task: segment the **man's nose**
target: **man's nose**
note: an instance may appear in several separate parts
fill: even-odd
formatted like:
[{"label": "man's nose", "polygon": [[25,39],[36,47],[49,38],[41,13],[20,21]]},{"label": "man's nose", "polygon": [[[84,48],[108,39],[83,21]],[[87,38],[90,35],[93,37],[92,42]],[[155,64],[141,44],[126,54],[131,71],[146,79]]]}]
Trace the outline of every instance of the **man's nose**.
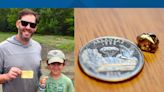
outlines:
[{"label": "man's nose", "polygon": [[30,29],[31,28],[29,23],[26,27],[28,29]]}]

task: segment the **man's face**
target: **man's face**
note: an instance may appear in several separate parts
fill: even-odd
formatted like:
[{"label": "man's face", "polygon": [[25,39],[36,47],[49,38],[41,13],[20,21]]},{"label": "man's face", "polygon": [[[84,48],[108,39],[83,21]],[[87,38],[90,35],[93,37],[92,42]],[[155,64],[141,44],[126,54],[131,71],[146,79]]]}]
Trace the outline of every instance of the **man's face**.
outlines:
[{"label": "man's face", "polygon": [[35,16],[30,14],[31,15],[26,15],[22,16],[22,18],[16,22],[16,25],[18,29],[18,33],[21,39],[28,41],[32,36],[34,32],[35,32],[37,28],[36,27],[36,20]]}]

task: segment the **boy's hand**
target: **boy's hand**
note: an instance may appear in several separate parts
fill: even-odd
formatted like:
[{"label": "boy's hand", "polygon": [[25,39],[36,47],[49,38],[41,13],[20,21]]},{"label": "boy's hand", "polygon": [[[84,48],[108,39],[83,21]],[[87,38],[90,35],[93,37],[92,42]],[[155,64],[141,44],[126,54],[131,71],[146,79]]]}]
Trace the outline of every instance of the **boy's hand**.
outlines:
[{"label": "boy's hand", "polygon": [[45,77],[41,77],[40,80],[40,86],[41,88],[45,88],[47,79],[48,79],[48,76],[43,76]]}]

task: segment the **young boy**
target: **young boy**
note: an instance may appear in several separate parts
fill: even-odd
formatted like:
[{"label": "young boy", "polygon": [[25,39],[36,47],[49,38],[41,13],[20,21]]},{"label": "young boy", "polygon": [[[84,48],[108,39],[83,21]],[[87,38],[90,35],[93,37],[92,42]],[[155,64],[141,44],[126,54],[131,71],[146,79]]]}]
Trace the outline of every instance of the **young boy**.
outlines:
[{"label": "young boy", "polygon": [[40,91],[43,92],[74,92],[74,89],[73,84],[70,78],[69,79],[66,75],[62,74],[62,71],[65,65],[65,56],[63,52],[59,50],[52,50],[48,52],[47,58],[48,58],[47,62],[48,68],[50,71],[50,72],[49,76],[42,78],[41,77],[40,86]]}]

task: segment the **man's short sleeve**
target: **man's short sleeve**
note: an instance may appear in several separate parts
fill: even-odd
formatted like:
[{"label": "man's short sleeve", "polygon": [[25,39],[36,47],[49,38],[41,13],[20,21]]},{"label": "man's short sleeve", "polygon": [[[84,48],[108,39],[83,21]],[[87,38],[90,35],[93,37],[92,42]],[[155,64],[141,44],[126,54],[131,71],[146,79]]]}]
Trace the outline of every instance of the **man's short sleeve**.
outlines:
[{"label": "man's short sleeve", "polygon": [[1,47],[0,50],[0,74],[4,73],[3,72],[4,62],[4,57]]}]

